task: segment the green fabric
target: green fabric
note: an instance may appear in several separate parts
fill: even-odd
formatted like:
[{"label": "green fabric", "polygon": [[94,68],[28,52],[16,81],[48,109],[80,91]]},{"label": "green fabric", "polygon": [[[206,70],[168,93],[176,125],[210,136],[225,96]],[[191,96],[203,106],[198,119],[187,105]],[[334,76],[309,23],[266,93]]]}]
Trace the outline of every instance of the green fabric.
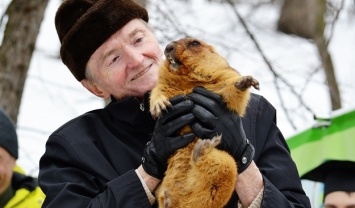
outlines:
[{"label": "green fabric", "polygon": [[352,110],[334,117],[332,118],[330,127],[310,128],[286,140],[291,150],[291,155],[297,166],[300,176],[304,175],[304,174],[328,160],[340,160],[355,161],[355,151],[353,150],[355,146],[355,110]]}]

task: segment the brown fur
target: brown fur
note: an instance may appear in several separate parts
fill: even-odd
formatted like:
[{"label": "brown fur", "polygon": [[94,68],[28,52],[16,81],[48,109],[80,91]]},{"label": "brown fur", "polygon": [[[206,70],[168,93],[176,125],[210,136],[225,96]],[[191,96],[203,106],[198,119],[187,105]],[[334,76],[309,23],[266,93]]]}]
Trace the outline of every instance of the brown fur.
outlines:
[{"label": "brown fur", "polygon": [[[213,47],[199,40],[191,38],[183,38],[168,45],[165,50],[166,59],[160,67],[158,83],[151,93],[150,104],[150,109],[151,113],[154,117],[158,117],[165,108],[170,105],[169,99],[180,94],[186,95],[192,92],[194,86],[202,86],[209,90],[221,95],[228,108],[243,117],[250,97],[249,89],[251,85],[258,89],[258,82],[250,76],[241,76],[238,71],[230,67],[226,60],[217,53]],[[162,182],[155,192],[160,208],[221,208],[228,202],[235,188],[235,184],[237,179],[237,168],[235,160],[228,153],[214,148],[221,142],[221,135],[213,138],[204,140],[197,138],[190,144],[186,147],[178,150],[168,161],[168,168]],[[181,133],[191,132],[190,127],[185,127]]]}]

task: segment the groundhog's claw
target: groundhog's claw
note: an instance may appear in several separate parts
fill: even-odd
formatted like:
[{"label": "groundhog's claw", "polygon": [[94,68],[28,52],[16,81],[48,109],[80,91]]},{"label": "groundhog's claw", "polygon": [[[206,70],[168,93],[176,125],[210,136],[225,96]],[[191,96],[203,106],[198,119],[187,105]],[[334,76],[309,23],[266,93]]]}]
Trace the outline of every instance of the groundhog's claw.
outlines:
[{"label": "groundhog's claw", "polygon": [[259,86],[259,82],[251,76],[242,76],[239,80],[239,81],[235,83],[235,87],[239,89],[244,91],[245,90],[251,87],[252,85],[255,89],[260,90]]},{"label": "groundhog's claw", "polygon": [[150,111],[151,115],[155,118],[158,118],[161,114],[164,109],[165,111],[168,106],[171,106],[171,104],[168,99],[164,97],[165,98],[162,98],[153,102],[152,105],[151,107],[150,105]]},{"label": "groundhog's claw", "polygon": [[169,197],[168,192],[167,190],[164,190],[164,198],[165,196],[164,200],[165,198],[164,203],[164,207],[167,208],[171,208],[171,201]]},{"label": "groundhog's claw", "polygon": [[211,139],[198,139],[194,147],[192,154],[193,161],[196,162],[198,158],[202,156],[204,152],[204,150],[210,147],[215,147],[219,144],[220,144],[222,138],[220,134],[219,136],[216,136]]}]

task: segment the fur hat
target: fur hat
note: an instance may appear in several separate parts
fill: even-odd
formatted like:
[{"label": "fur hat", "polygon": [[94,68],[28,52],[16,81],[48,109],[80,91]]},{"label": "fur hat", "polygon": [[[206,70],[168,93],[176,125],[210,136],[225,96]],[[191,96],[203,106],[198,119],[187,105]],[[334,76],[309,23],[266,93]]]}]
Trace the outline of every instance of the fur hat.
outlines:
[{"label": "fur hat", "polygon": [[7,150],[10,154],[11,155],[16,159],[18,158],[18,140],[16,131],[14,123],[12,121],[6,113],[0,108],[0,146]]},{"label": "fur hat", "polygon": [[136,18],[140,18],[147,22],[149,19],[148,14],[145,8],[136,3],[132,0],[64,0],[63,2],[56,12],[55,21],[56,28],[61,44],[60,54],[63,62],[70,70],[77,80],[80,81],[85,78],[85,71],[87,62],[93,53],[112,35],[130,21]]}]

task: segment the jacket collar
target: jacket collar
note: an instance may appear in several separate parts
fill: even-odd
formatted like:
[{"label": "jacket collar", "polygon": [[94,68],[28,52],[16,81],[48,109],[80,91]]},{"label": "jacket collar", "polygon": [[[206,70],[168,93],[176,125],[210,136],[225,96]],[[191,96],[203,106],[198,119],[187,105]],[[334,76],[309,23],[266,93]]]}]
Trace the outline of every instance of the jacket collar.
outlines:
[{"label": "jacket collar", "polygon": [[137,98],[133,97],[128,97],[124,99],[117,100],[111,96],[111,102],[105,107],[105,111],[108,113],[105,115],[109,117],[110,121],[113,125],[118,124],[126,128],[135,128],[143,133],[150,133],[154,130],[155,121],[152,117],[149,111],[149,98],[150,92],[147,92],[144,96],[143,102],[139,102]]}]

